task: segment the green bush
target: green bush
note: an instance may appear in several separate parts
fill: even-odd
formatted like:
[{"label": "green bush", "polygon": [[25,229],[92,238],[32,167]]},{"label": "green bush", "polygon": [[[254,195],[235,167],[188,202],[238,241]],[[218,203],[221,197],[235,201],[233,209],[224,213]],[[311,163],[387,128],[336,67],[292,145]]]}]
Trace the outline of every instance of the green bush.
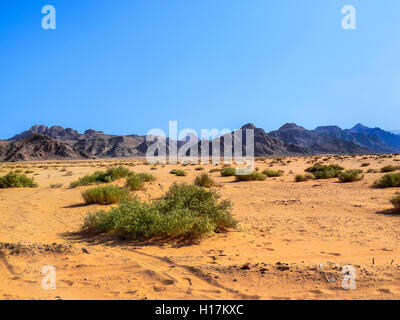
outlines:
[{"label": "green bush", "polygon": [[382,177],[378,180],[375,181],[374,184],[375,187],[380,187],[384,188],[389,187],[400,187],[400,174],[395,174],[391,173],[393,174],[387,174]]},{"label": "green bush", "polygon": [[79,186],[83,186],[95,184],[107,183],[126,177],[128,177],[133,174],[133,172],[121,166],[117,168],[109,168],[106,172],[102,171],[96,171],[94,174],[85,176],[76,181],[72,182],[70,185],[71,189]]},{"label": "green bush", "polygon": [[400,209],[400,192],[397,192],[394,197],[390,202],[394,205],[395,208]]},{"label": "green bush", "polygon": [[305,171],[313,174],[316,179],[328,179],[338,177],[344,168],[336,164],[325,165],[317,164],[313,166],[306,169]]},{"label": "green bush", "polygon": [[177,176],[187,176],[187,172],[183,170],[179,169],[174,169],[170,171],[171,174],[175,174]]},{"label": "green bush", "polygon": [[355,182],[362,180],[364,176],[362,175],[361,174],[359,170],[347,170],[339,174],[338,178],[340,182],[344,183]]},{"label": "green bush", "polygon": [[145,181],[146,182],[155,181],[156,179],[153,175],[146,173],[142,173],[136,174],[132,173],[127,179],[126,182],[126,186],[131,189],[129,190],[135,191],[143,189]]},{"label": "green bush", "polygon": [[315,180],[315,177],[314,176],[310,174],[307,174],[303,175],[299,174],[295,176],[296,183],[297,182],[302,182],[310,180]]},{"label": "green bush", "polygon": [[23,174],[21,174],[13,172],[9,172],[7,175],[0,177],[0,188],[34,188],[38,186],[34,180],[33,178],[30,178]]},{"label": "green bush", "polygon": [[218,168],[213,168],[211,169],[210,169],[209,173],[220,172],[221,172],[222,169]]},{"label": "green bush", "polygon": [[107,205],[111,204],[116,203],[122,200],[129,199],[129,192],[127,189],[116,186],[106,186],[102,187],[98,187],[86,190],[87,191],[82,192],[82,197],[86,204],[98,204]]},{"label": "green bush", "polygon": [[279,177],[283,175],[283,172],[281,171],[272,170],[266,169],[268,170],[264,170],[262,173],[268,177]]},{"label": "green bush", "polygon": [[231,176],[235,176],[236,174],[236,168],[230,167],[226,167],[221,170],[221,176],[226,177]]},{"label": "green bush", "polygon": [[387,165],[389,166],[386,166],[382,168],[381,167],[381,172],[384,173],[392,172],[398,170],[398,167],[391,165]]},{"label": "green bush", "polygon": [[206,189],[193,185],[175,183],[161,199],[153,200],[147,203],[135,198],[129,201],[123,201],[116,207],[108,211],[100,211],[87,216],[84,223],[83,230],[94,233],[110,233],[136,239],[171,239],[176,238],[195,239],[207,234],[226,231],[237,226],[237,222],[231,214],[232,204],[230,200],[219,201],[220,196],[215,191]]},{"label": "green bush", "polygon": [[263,181],[268,177],[262,173],[256,172],[257,171],[253,171],[251,174],[245,175],[236,175],[236,181]]},{"label": "green bush", "polygon": [[204,173],[195,178],[194,184],[202,187],[209,188],[213,187],[217,185],[215,182],[208,174]]}]

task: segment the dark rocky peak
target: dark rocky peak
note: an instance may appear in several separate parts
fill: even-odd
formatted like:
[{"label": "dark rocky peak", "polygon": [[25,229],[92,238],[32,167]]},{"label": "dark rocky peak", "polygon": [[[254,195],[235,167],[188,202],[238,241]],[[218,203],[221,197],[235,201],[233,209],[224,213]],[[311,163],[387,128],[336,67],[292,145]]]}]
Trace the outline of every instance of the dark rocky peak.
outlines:
[{"label": "dark rocky peak", "polygon": [[298,124],[292,123],[287,123],[285,124],[278,129],[279,131],[286,130],[306,130],[305,128],[297,125]]}]

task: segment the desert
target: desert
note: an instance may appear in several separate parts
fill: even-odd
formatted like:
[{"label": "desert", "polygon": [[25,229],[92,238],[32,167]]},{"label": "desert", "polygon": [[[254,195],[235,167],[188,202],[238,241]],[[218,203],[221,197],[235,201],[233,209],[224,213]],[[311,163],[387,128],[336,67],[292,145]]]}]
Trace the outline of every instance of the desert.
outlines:
[{"label": "desert", "polygon": [[[35,188],[0,188],[0,299],[48,299],[52,300],[87,299],[226,299],[233,300],[260,299],[400,299],[400,212],[390,203],[399,187],[377,188],[373,183],[386,174],[382,168],[393,168],[394,174],[399,174],[400,154],[385,154],[381,155],[343,155],[260,157],[255,160],[255,171],[275,170],[282,174],[268,176],[262,181],[235,181],[234,177],[221,175],[225,164],[149,164],[142,158],[63,160],[0,163],[0,177],[15,171],[34,179],[37,184]],[[232,216],[238,221],[238,227],[224,232],[210,233],[192,241],[177,239],[131,239],[108,233],[94,234],[82,231],[85,219],[91,213],[116,207],[117,205],[86,204],[81,194],[96,185],[71,187],[72,182],[98,171],[121,166],[137,173],[151,174],[156,179],[145,183],[144,187],[128,192],[145,202],[160,198],[175,183],[186,183],[190,186],[200,174],[205,173],[216,183],[211,188],[219,193],[222,199],[232,199]],[[304,175],[307,168],[316,164],[338,165],[346,169],[357,170],[361,178],[348,183],[341,183],[338,178],[314,179],[298,182],[297,175]],[[56,289],[43,288],[43,266],[53,266],[56,273]],[[343,288],[346,266],[353,266],[355,287],[347,290]],[[100,185],[124,187],[126,179],[122,178]],[[170,174],[173,169],[185,171],[183,176]]]}]

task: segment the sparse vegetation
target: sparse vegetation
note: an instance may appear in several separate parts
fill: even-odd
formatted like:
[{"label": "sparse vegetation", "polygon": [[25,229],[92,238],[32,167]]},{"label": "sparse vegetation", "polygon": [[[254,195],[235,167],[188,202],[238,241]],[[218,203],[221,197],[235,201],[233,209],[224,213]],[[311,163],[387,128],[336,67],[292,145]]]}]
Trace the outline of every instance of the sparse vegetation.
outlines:
[{"label": "sparse vegetation", "polygon": [[135,239],[172,239],[176,238],[195,239],[214,232],[223,232],[236,227],[238,222],[231,215],[232,205],[230,200],[219,200],[220,196],[213,190],[207,190],[196,185],[180,184],[175,183],[161,199],[153,200],[148,203],[135,198],[129,201],[123,201],[116,207],[108,211],[101,211],[87,216],[83,227],[86,231],[97,233],[110,233]]},{"label": "sparse vegetation", "polygon": [[356,182],[361,180],[365,177],[362,175],[361,176],[360,170],[347,170],[345,171],[340,173],[338,177],[339,181],[339,182],[343,183]]},{"label": "sparse vegetation", "polygon": [[387,165],[389,166],[383,166],[385,167],[381,168],[381,172],[384,173],[393,172],[399,169],[398,167],[391,165]]},{"label": "sparse vegetation", "polygon": [[102,187],[98,187],[86,190],[87,191],[82,192],[82,197],[86,204],[96,204],[107,205],[111,204],[116,203],[124,199],[126,200],[129,199],[129,192],[127,189],[116,186],[104,186]]},{"label": "sparse vegetation", "polygon": [[58,183],[56,184],[50,184],[50,188],[55,189],[60,188],[64,185],[62,183]]},{"label": "sparse vegetation", "polygon": [[208,174],[204,173],[196,177],[194,183],[195,185],[207,188],[210,188],[218,185],[216,183]]},{"label": "sparse vegetation", "polygon": [[270,170],[266,169],[268,170],[264,170],[262,173],[268,177],[279,177],[283,175],[283,172],[281,171],[274,170]]},{"label": "sparse vegetation", "polygon": [[128,177],[126,181],[126,185],[129,189],[133,191],[137,191],[143,189],[145,181],[146,182],[155,181],[156,179],[153,175],[145,173],[141,173],[139,174],[132,174]]},{"label": "sparse vegetation", "polygon": [[311,174],[307,174],[301,175],[303,174],[299,174],[295,176],[296,183],[297,182],[302,182],[311,180],[315,180],[315,177]]},{"label": "sparse vegetation", "polygon": [[395,198],[392,198],[390,202],[391,202],[396,209],[400,209],[400,192],[397,192],[394,197]]},{"label": "sparse vegetation", "polygon": [[391,173],[385,175],[378,180],[374,182],[374,186],[377,187],[385,188],[390,187],[400,187],[400,174],[397,174]]},{"label": "sparse vegetation", "polygon": [[0,177],[0,188],[34,188],[38,186],[34,180],[33,178],[30,178],[23,174],[21,174],[14,172],[10,172],[4,176]]},{"label": "sparse vegetation", "polygon": [[175,174],[177,176],[187,176],[187,172],[183,170],[179,169],[174,169],[170,171],[170,174]]},{"label": "sparse vegetation", "polygon": [[338,177],[340,173],[345,169],[339,165],[335,164],[325,165],[317,164],[313,166],[306,169],[305,171],[313,174],[316,180],[317,179],[328,179]]},{"label": "sparse vegetation", "polygon": [[121,166],[120,167],[108,169],[106,172],[100,171],[95,172],[94,174],[85,176],[76,181],[75,181],[70,184],[70,187],[73,188],[80,186],[92,185],[93,184],[107,183],[120,179],[124,177],[127,177],[133,174],[133,172]]},{"label": "sparse vegetation", "polygon": [[236,175],[236,181],[263,181],[268,177],[262,173],[256,172],[258,171],[254,171],[250,174],[246,175]]},{"label": "sparse vegetation", "polygon": [[226,167],[221,170],[221,176],[226,177],[231,176],[235,176],[236,174],[236,168],[230,167]]}]

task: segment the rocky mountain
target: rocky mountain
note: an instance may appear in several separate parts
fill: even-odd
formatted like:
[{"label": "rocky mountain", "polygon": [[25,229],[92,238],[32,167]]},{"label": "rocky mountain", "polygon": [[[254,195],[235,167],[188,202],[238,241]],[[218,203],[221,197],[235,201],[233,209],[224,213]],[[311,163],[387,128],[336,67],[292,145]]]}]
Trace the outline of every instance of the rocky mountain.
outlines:
[{"label": "rocky mountain", "polygon": [[[313,151],[309,148],[294,144],[290,142],[286,142],[271,136],[265,132],[263,128],[258,128],[253,124],[249,123],[241,127],[242,131],[242,155],[245,155],[246,137],[246,129],[254,129],[254,156],[259,157],[277,155],[306,155],[313,154]],[[232,141],[234,141],[234,134],[232,131],[231,136]],[[223,151],[224,139],[221,144],[221,149]]]},{"label": "rocky mountain", "polygon": [[[354,143],[317,130],[308,130],[293,123],[287,123],[277,130],[269,132],[268,135],[282,141],[287,144],[290,144],[310,149],[314,154],[357,154],[370,153],[369,149]],[[331,131],[335,131],[334,127]]]},{"label": "rocky mountain", "polygon": [[[36,159],[81,158],[93,157],[100,158],[145,156],[147,150],[151,143],[147,141],[145,136],[135,135],[128,135],[122,136],[106,134],[104,132],[91,129],[82,133],[70,128],[65,129],[59,126],[48,127],[41,125],[36,125],[6,141],[0,141],[0,160],[12,161]],[[344,130],[337,126],[322,126],[312,130],[308,130],[293,123],[287,123],[277,130],[268,133],[250,123],[245,125],[241,129],[254,129],[254,140],[255,146],[254,155],[257,157],[279,155],[345,154],[382,153],[391,153],[400,152],[400,136],[377,128],[369,128],[359,124],[352,128]],[[234,140],[236,136],[232,133],[221,137],[220,153],[223,157],[225,141]],[[211,155],[213,142],[209,140],[201,141],[192,139],[198,146],[199,156],[201,152],[201,145],[206,144]],[[242,131],[242,153],[244,156],[246,137],[245,130]],[[187,141],[177,141],[178,147],[184,145]],[[169,149],[169,139],[167,139],[168,151]]]},{"label": "rocky mountain", "polygon": [[0,146],[0,160],[5,161],[29,161],[44,160],[87,159],[91,157],[86,153],[78,150],[66,143],[54,139],[46,135],[34,133],[19,141],[3,142]]},{"label": "rocky mountain", "polygon": [[313,131],[326,134],[355,144],[368,149],[373,153],[393,153],[400,152],[400,136],[390,132],[383,130],[379,128],[369,128],[361,124],[357,124],[357,125],[350,129],[346,129],[344,130],[337,126],[326,126],[318,127]]}]

